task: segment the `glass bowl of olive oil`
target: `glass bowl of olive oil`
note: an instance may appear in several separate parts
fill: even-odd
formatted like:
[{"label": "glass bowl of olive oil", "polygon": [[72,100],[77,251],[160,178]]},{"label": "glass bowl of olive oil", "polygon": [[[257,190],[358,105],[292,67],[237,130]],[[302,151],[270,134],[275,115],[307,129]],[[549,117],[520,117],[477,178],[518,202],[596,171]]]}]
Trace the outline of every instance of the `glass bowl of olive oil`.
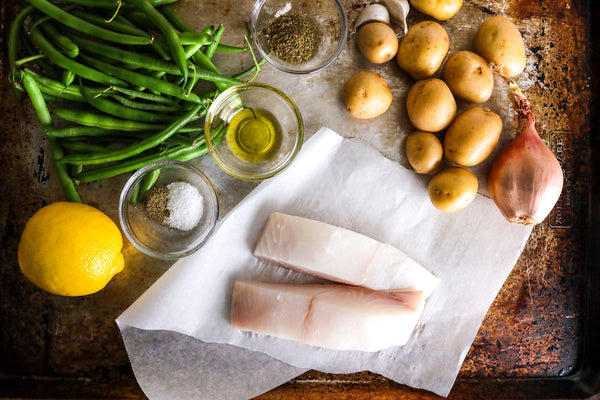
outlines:
[{"label": "glass bowl of olive oil", "polygon": [[271,86],[259,83],[246,83],[229,88],[216,98],[209,109],[205,122],[205,133],[208,150],[215,161],[224,171],[238,178],[249,180],[260,180],[272,177],[285,169],[293,160],[301,148],[304,137],[304,126],[302,117],[296,105],[285,93]]},{"label": "glass bowl of olive oil", "polygon": [[316,72],[330,65],[340,54],[344,48],[347,39],[348,23],[345,8],[340,0],[257,0],[253,6],[250,23],[250,28],[253,41],[261,56],[278,69],[289,73],[300,74],[306,74]]}]

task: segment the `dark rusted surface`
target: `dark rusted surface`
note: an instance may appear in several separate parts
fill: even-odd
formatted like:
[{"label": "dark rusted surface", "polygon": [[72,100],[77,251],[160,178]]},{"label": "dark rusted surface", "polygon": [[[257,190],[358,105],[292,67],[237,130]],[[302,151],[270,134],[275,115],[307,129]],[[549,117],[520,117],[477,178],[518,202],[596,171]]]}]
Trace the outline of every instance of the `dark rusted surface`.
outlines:
[{"label": "dark rusted surface", "polygon": [[[557,215],[551,216],[548,223],[537,226],[520,259],[489,311],[466,359],[450,399],[558,399],[587,398],[600,391],[600,322],[600,261],[594,252],[600,246],[598,182],[600,90],[598,67],[598,7],[584,2],[515,0],[489,2],[481,0],[470,0],[486,12],[509,15],[520,28],[536,25],[537,29],[522,29],[529,48],[536,59],[535,82],[526,92],[538,121],[538,131],[548,139],[552,131],[562,155],[568,183]],[[162,273],[167,266],[145,259],[137,260],[144,272],[134,291],[128,289],[127,271],[116,277],[114,283],[98,294],[82,298],[61,298],[38,291],[20,274],[16,259],[18,239],[28,217],[46,203],[60,199],[60,190],[48,197],[49,175],[54,174],[43,139],[31,134],[31,127],[38,126],[27,102],[17,100],[8,82],[5,50],[9,27],[18,5],[4,1],[0,7],[2,61],[0,65],[1,124],[3,143],[0,149],[0,164],[3,168],[0,203],[2,246],[0,253],[0,398],[145,398],[134,378],[114,319]],[[349,375],[332,375],[311,371],[260,397],[264,399],[400,399],[435,399],[435,395],[398,385],[378,375],[367,372]],[[116,204],[97,205],[115,219]],[[100,183],[92,190],[104,190]],[[586,24],[591,19],[591,32]],[[133,258],[132,249],[125,248]]]}]

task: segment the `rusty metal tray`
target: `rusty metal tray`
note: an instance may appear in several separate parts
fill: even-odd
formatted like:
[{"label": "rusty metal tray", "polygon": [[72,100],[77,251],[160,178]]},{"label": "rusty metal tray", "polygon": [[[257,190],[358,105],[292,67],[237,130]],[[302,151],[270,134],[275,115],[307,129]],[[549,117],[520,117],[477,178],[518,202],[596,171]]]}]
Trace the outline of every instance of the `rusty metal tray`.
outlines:
[{"label": "rusty metal tray", "polygon": [[[551,127],[543,131],[561,159],[566,178],[565,190],[554,212],[546,222],[536,227],[521,257],[489,311],[468,354],[449,399],[600,399],[600,255],[595,251],[600,245],[600,123],[600,47],[599,8],[596,2],[583,0],[534,1],[524,0],[466,0],[486,12],[506,14],[519,23],[533,18],[543,24],[543,30],[528,38],[528,46],[536,58],[536,83],[527,90],[540,126]],[[64,298],[43,293],[29,284],[19,271],[16,254],[19,236],[28,217],[41,206],[61,198],[44,140],[33,132],[40,131],[28,103],[17,100],[7,78],[6,44],[10,24],[19,6],[10,1],[0,4],[0,104],[0,130],[3,141],[0,147],[1,182],[0,189],[0,235],[2,239],[0,254],[0,398],[111,399],[141,399],[145,397],[135,380],[114,319],[162,274],[169,264],[144,258],[131,248],[125,248],[126,257],[135,261],[139,271],[123,272],[116,281],[98,294],[81,298]],[[436,395],[397,384],[376,374],[366,372],[349,375],[334,375],[310,371],[258,398],[263,399],[434,399]],[[116,220],[115,204],[91,204],[99,207]],[[215,7],[231,7],[234,2],[212,0]],[[115,190],[97,183],[91,190]]]}]

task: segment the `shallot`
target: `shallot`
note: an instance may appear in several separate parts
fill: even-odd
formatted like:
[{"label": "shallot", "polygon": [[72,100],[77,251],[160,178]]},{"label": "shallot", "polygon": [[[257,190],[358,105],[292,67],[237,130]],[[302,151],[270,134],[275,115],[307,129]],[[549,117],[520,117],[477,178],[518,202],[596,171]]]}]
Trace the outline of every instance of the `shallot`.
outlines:
[{"label": "shallot", "polygon": [[560,197],[563,185],[563,175],[561,166],[556,157],[540,137],[535,128],[535,119],[531,111],[529,102],[513,80],[505,75],[501,74],[508,83],[515,97],[514,104],[519,120],[519,130],[515,138],[501,153],[493,163],[488,179],[489,190],[492,198],[504,216],[509,222],[527,225],[535,225],[543,221],[549,214]]}]

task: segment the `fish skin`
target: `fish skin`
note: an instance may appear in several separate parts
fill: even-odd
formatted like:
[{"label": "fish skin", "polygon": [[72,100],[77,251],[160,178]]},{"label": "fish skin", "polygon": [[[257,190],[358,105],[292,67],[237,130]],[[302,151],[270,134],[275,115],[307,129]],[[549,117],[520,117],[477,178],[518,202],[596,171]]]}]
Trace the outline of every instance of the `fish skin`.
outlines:
[{"label": "fish skin", "polygon": [[270,215],[254,250],[254,255],[261,260],[275,263],[300,272],[337,282],[367,287],[376,290],[402,289],[423,291],[427,298],[439,284],[439,279],[429,271],[395,247],[378,241],[356,232],[311,219],[275,212]]},{"label": "fish skin", "polygon": [[360,287],[337,284],[295,284],[271,283],[249,280],[235,282],[232,298],[231,323],[235,329],[268,335],[334,350],[354,350],[372,352],[406,344],[412,334],[424,307],[425,299],[424,293],[419,291],[400,291],[380,292]]}]

